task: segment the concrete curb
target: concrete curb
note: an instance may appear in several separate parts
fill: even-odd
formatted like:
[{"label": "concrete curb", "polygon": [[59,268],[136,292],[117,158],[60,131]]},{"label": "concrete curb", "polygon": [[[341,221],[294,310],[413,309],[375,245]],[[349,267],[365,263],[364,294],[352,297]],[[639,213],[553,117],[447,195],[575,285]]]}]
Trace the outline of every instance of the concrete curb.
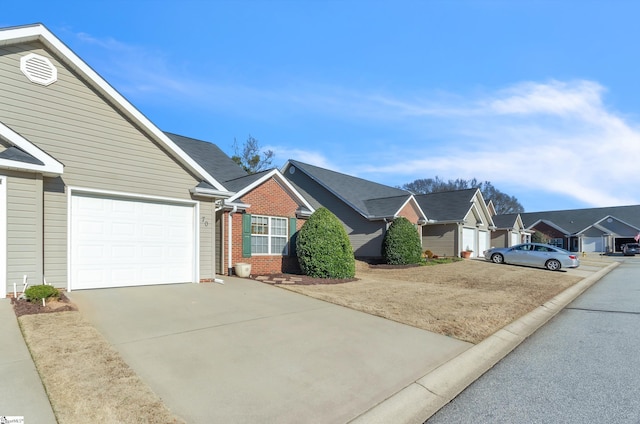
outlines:
[{"label": "concrete curb", "polygon": [[507,355],[523,341],[545,324],[581,294],[620,264],[618,261],[613,263],[579,282],[519,319],[499,330],[491,336],[440,366],[379,404],[352,420],[350,424],[378,424],[395,423],[420,424],[424,422]]}]

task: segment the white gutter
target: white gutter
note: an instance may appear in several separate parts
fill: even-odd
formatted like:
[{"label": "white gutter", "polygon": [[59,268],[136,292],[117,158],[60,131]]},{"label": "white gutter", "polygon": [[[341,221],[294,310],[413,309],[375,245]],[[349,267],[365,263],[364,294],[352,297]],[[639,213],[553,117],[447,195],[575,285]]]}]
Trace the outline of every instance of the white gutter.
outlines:
[{"label": "white gutter", "polygon": [[205,197],[220,199],[225,199],[230,197],[234,195],[234,192],[224,191],[199,187],[194,187],[189,191],[194,195],[198,196]]}]

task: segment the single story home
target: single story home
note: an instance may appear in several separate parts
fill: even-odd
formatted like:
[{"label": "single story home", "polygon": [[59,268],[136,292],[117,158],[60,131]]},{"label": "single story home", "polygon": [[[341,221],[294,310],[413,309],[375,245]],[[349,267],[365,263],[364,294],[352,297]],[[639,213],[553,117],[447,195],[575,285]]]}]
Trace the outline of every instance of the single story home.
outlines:
[{"label": "single story home", "polygon": [[548,243],[575,252],[601,252],[608,253],[621,252],[623,244],[635,242],[640,234],[640,205],[609,207],[525,213],[519,214],[527,230],[534,231],[542,235]]},{"label": "single story home", "polygon": [[235,194],[216,203],[215,223],[203,222],[216,227],[216,266],[217,272],[232,275],[237,263],[250,263],[252,274],[265,274],[296,271],[299,267],[295,250],[294,236],[314,210],[307,201],[276,168],[254,174],[249,174],[213,143],[169,133],[165,133],[172,140],[208,172],[230,192]]},{"label": "single story home", "polygon": [[467,251],[471,257],[482,257],[484,251],[490,247],[491,238],[490,234],[495,228],[491,214],[479,189],[468,189],[416,195],[415,199],[428,218],[427,222],[422,228],[422,244],[423,250],[429,250],[437,256],[461,256]]},{"label": "single story home", "polygon": [[412,194],[404,190],[388,186],[294,160],[289,160],[282,168],[282,173],[292,186],[307,199],[313,208],[326,207],[342,222],[348,235],[356,257],[361,258],[380,258],[382,254],[382,242],[387,229],[393,220],[401,216],[406,218],[415,225],[418,231],[426,222],[426,216]]},{"label": "single story home", "polygon": [[0,29],[0,194],[0,298],[12,292],[14,282],[21,288],[24,275],[31,284],[49,283],[69,290],[123,286],[208,281],[216,279],[216,225],[205,225],[214,222],[218,205],[235,195],[159,129],[42,24]]}]

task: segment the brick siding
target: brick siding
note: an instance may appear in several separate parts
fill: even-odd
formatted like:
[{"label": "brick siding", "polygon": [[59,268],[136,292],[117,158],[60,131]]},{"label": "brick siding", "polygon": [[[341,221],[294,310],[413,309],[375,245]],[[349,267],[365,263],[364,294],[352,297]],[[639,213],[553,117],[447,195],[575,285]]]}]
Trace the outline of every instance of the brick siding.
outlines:
[{"label": "brick siding", "polygon": [[[271,178],[242,197],[242,202],[252,206],[245,211],[250,214],[287,218],[296,218],[295,212],[300,206],[276,180]],[[299,268],[297,258],[288,256],[276,255],[253,255],[249,258],[243,257],[242,252],[242,213],[231,214],[232,224],[232,266],[239,262],[251,263],[251,274],[256,275],[287,272],[296,272]],[[228,254],[227,249],[229,236],[226,232],[224,241],[225,251],[224,265],[228,266]],[[227,211],[224,215],[224,225],[226,230],[230,214]],[[297,231],[301,228],[305,221],[297,218]]]}]

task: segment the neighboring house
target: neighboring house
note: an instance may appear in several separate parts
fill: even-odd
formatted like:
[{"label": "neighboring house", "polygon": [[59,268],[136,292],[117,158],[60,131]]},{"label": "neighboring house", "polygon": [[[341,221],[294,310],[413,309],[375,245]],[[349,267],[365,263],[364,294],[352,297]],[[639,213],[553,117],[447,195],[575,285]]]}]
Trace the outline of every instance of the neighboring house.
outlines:
[{"label": "neighboring house", "polygon": [[356,257],[361,258],[381,258],[382,242],[387,228],[394,219],[401,216],[406,218],[415,225],[418,231],[426,221],[426,217],[412,194],[406,191],[293,160],[289,160],[282,168],[282,173],[291,183],[309,202],[313,208],[326,207],[342,222],[349,237]]},{"label": "neighboring house", "polygon": [[550,244],[575,252],[620,252],[623,244],[633,242],[640,233],[640,205],[583,209],[526,213],[520,214],[526,229],[543,234]]},{"label": "neighboring house", "polygon": [[215,226],[202,225],[214,218],[216,202],[234,196],[206,170],[181,149],[46,28],[42,24],[0,29],[0,195],[0,271],[0,298],[12,292],[14,282],[21,289],[24,275],[30,284],[49,283],[69,290],[106,287],[206,281],[215,279]]},{"label": "neighboring house", "polygon": [[522,243],[531,242],[531,231],[526,230],[520,214],[516,213],[515,214],[495,215],[491,215],[496,229],[491,233],[491,247],[510,247]]},{"label": "neighboring house", "polygon": [[483,252],[489,248],[491,239],[490,233],[495,227],[490,213],[479,189],[469,189],[417,195],[415,197],[419,205],[429,219],[422,229],[422,244],[424,250],[429,250],[434,254],[440,256],[461,256],[463,251],[471,251],[471,257],[483,257]]},{"label": "neighboring house", "polygon": [[216,264],[218,272],[231,274],[236,263],[241,262],[251,264],[251,274],[261,274],[288,272],[297,270],[298,264],[295,252],[294,236],[314,209],[276,168],[250,175],[238,165],[214,144],[207,142],[173,134],[165,133],[228,190],[235,193],[218,204],[215,223],[218,240]]}]

